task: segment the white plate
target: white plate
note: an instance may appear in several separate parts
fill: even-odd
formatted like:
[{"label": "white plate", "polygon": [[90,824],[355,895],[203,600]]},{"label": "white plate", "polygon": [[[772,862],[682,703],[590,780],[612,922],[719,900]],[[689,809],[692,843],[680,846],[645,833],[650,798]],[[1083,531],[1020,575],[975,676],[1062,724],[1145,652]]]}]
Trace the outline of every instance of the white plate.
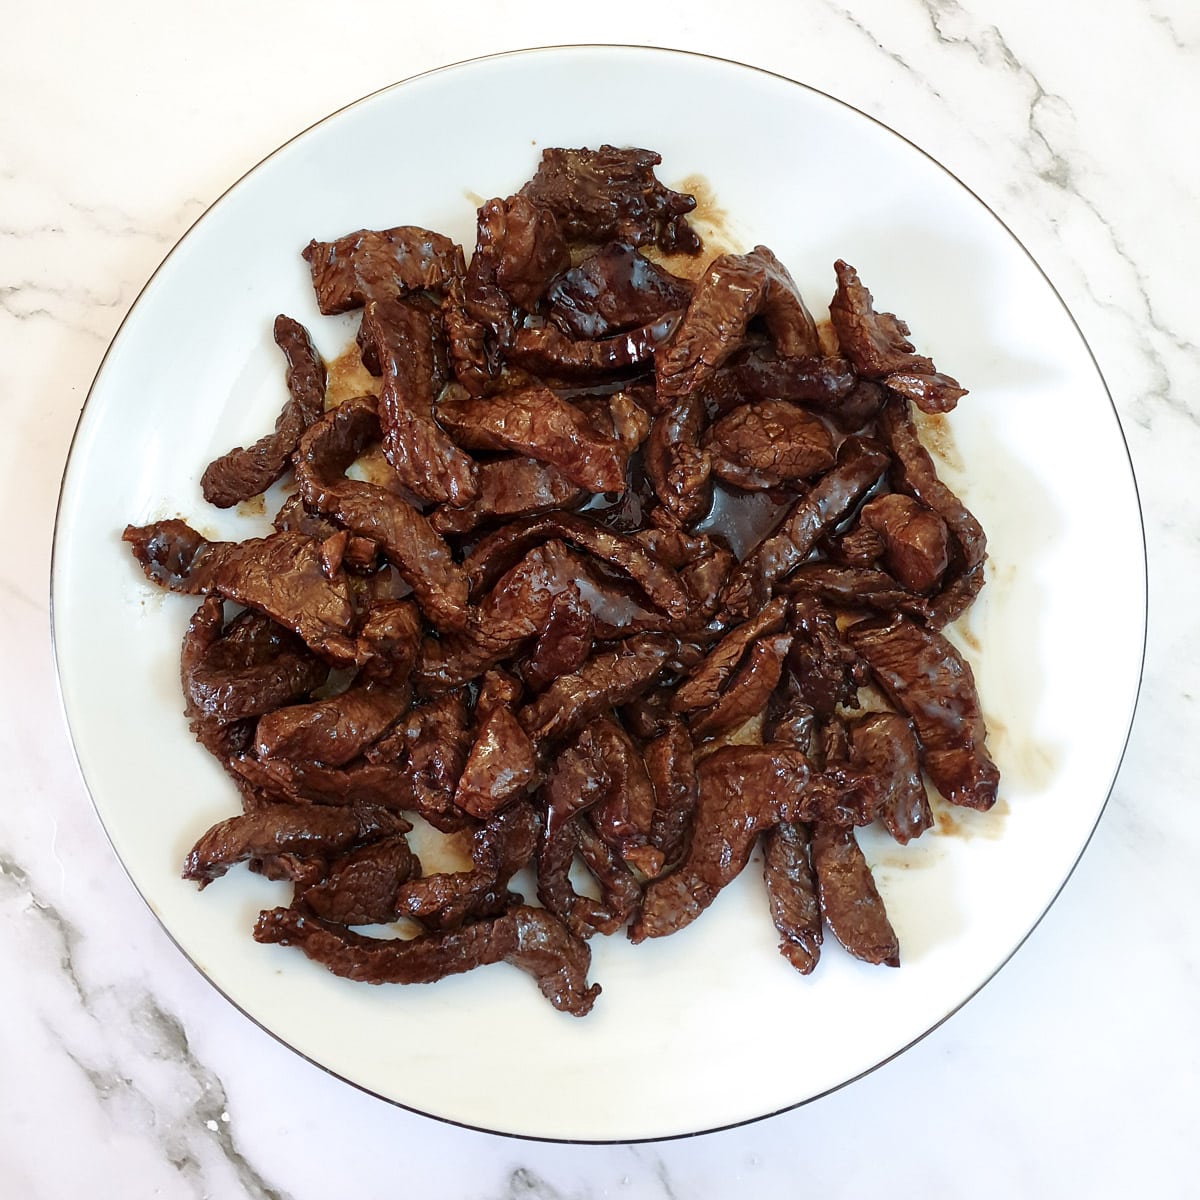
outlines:
[{"label": "white plate", "polygon": [[[134,883],[184,952],[245,1014],[312,1061],[389,1101],[473,1127],[552,1139],[633,1140],[715,1129],[794,1106],[848,1082],[910,1045],[968,999],[1009,957],[1051,903],[1085,846],[1113,783],[1133,715],[1144,643],[1145,559],[1138,503],[1122,432],[1092,356],[1052,286],[995,215],[944,169],[894,132],[824,94],[767,73],[712,59],[660,50],[592,47],[542,50],[478,60],[418,77],[362,100],[296,137],[241,180],[198,221],[149,282],[108,352],[80,420],[63,486],[54,548],[53,623],[62,693],[81,767],[107,833]],[[882,306],[904,316],[922,348],[972,389],[950,420],[958,462],[945,471],[989,532],[990,581],[965,631],[1004,784],[993,815],[955,814],[954,830],[902,849],[872,837],[866,845],[902,943],[901,970],[865,967],[828,942],[816,974],[803,979],[780,957],[755,864],[692,926],[669,940],[633,947],[621,938],[595,938],[592,977],[605,988],[591,1016],[580,1021],[552,1010],[526,976],[501,964],[429,987],[374,988],[337,979],[293,949],[254,944],[249,932],[258,909],[286,901],[287,888],[236,869],[201,895],[178,875],[185,852],[206,826],[238,809],[233,787],[186,732],[177,670],[180,635],[196,601],[154,592],[118,539],[125,524],[181,514],[213,534],[245,535],[246,518],[210,510],[199,496],[198,474],[213,456],[268,429],[283,398],[283,369],[270,332],[277,311],[304,321],[327,354],[344,346],[354,321],[318,317],[300,250],[310,238],[409,222],[444,231],[472,246],[476,198],[508,194],[533,172],[541,147],[606,142],[658,149],[668,184],[702,173],[742,244],[767,243],[785,261],[815,308],[832,295],[834,258],[852,261]]]}]

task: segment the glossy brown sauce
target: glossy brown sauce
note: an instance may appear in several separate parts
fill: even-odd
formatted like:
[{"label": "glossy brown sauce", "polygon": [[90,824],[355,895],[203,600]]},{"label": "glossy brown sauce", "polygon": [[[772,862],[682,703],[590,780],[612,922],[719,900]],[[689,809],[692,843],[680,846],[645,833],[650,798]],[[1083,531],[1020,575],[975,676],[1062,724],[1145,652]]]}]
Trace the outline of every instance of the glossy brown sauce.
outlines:
[{"label": "glossy brown sauce", "polygon": [[713,488],[713,500],[708,514],[695,527],[696,531],[721,536],[740,562],[765,537],[769,535],[782,521],[794,499],[790,497],[781,498],[767,491],[753,492],[729,488],[716,482]]}]

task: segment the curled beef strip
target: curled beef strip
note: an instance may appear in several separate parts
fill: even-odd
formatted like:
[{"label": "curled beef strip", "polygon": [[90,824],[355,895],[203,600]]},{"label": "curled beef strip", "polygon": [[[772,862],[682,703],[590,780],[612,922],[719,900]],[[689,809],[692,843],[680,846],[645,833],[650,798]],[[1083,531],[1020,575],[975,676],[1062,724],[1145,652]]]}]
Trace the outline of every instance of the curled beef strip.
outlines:
[{"label": "curled beef strip", "polygon": [[452,802],[472,741],[465,694],[456,689],[409,711],[387,734],[368,749],[365,756],[369,762],[378,764],[399,763],[411,784],[414,810],[432,825],[446,833],[462,827],[466,820]]},{"label": "curled beef strip", "polygon": [[805,560],[821,535],[850,513],[859,500],[880,479],[888,464],[888,455],[878,444],[857,436],[846,439],[839,450],[837,465],[814,484],[810,491],[797,501],[777,530],[759,543],[734,572],[723,593],[724,610],[732,617],[745,618],[768,600],[775,584]]},{"label": "curled beef strip", "polygon": [[543,909],[518,906],[501,915],[453,931],[410,939],[365,937],[343,927],[283,907],[261,912],[253,933],[258,942],[299,946],[309,958],[322,964],[338,976],[369,983],[427,983],[503,960],[530,974],[556,1009],[581,1017],[589,1011],[601,987],[585,982],[591,956],[586,944],[573,936],[554,916]]},{"label": "curled beef strip", "polygon": [[332,242],[311,241],[302,253],[310,268],[319,310],[326,316],[362,307],[372,300],[390,300],[410,292],[442,289],[453,276],[462,272],[462,249],[441,234],[413,226],[403,226],[379,231],[361,230],[340,237]]},{"label": "curled beef strip", "polygon": [[286,381],[289,397],[276,421],[274,429],[248,448],[237,447],[210,463],[201,477],[201,489],[206,500],[218,507],[227,508],[261,493],[283,475],[305,429],[323,413],[327,378],[325,365],[305,328],[298,322],[281,314],[274,321],[274,340],[283,352],[287,363]]},{"label": "curled beef strip", "polygon": [[637,148],[622,149],[606,144],[596,149],[545,148],[536,174],[521,190],[522,195],[554,213],[570,242],[596,243],[618,240],[636,247],[655,243],[663,252],[698,253],[703,244],[685,218],[696,206],[695,197],[667,189],[656,177],[654,168],[662,162],[659,153]]},{"label": "curled beef strip", "polygon": [[568,335],[577,338],[597,339],[650,323],[667,313],[685,310],[695,288],[691,281],[676,276],[650,261],[629,243],[614,242],[602,248],[556,279],[546,293],[548,316]]},{"label": "curled beef strip", "polygon": [[652,606],[675,620],[684,620],[688,614],[688,597],[677,575],[646,552],[635,538],[608,529],[582,514],[551,513],[513,522],[480,540],[464,563],[473,598],[492,589],[500,577],[536,546],[553,539],[561,539],[616,568],[636,584]]},{"label": "curled beef strip", "polygon": [[904,586],[915,592],[931,592],[938,586],[949,564],[950,552],[950,534],[945,521],[940,515],[911,497],[902,493],[889,493],[873,499],[863,506],[859,519],[862,525],[876,533],[881,541],[881,557],[886,568]]},{"label": "curled beef strip", "polygon": [[205,599],[187,625],[181,655],[181,670],[186,712],[192,732],[204,746],[221,759],[247,747],[251,734],[249,720],[302,697],[325,681],[330,668],[307,651],[301,641],[267,618],[247,609],[226,626],[223,601],[215,595]]},{"label": "curled beef strip", "polygon": [[323,878],[297,889],[293,902],[295,908],[326,920],[344,925],[364,925],[390,922],[397,918],[396,898],[399,887],[409,879],[420,874],[421,865],[402,834],[348,850],[333,860]]},{"label": "curled beef strip", "polygon": [[411,696],[410,683],[373,680],[354,685],[334,697],[278,708],[260,717],[254,739],[255,751],[260,759],[280,758],[314,762],[333,767],[343,766],[356,758],[380,737],[407,709]]},{"label": "curled beef strip", "polygon": [[866,662],[878,684],[893,705],[911,719],[920,745],[922,765],[940,792],[949,802],[985,811],[995,803],[1000,774],[985,749],[986,730],[971,668],[946,638],[900,615],[891,619],[875,618],[855,623],[846,629],[846,636]]},{"label": "curled beef strip", "polygon": [[559,677],[540,695],[519,711],[518,720],[539,748],[563,739],[586,725],[611,707],[626,703],[650,688],[663,671],[676,643],[672,637],[652,633],[636,635],[618,644],[614,649],[594,654],[577,672]]},{"label": "curled beef strip", "polygon": [[838,941],[854,956],[866,962],[896,967],[900,965],[899,944],[868,865],[858,844],[854,829],[818,822],[813,827],[811,845],[812,864],[816,875],[821,909],[825,919]]},{"label": "curled beef strip", "polygon": [[436,932],[457,928],[466,922],[498,915],[522,898],[507,889],[512,876],[528,864],[536,851],[540,833],[540,822],[531,804],[520,801],[493,816],[472,834],[471,857],[473,866],[466,871],[440,872],[410,879],[400,888],[395,897],[396,911]]},{"label": "curled beef strip", "polygon": [[802,822],[781,822],[763,835],[764,875],[771,916],[780,937],[779,952],[802,974],[810,974],[817,964],[823,939],[821,910],[817,892],[817,882],[810,859],[808,826]]},{"label": "curled beef strip", "polygon": [[878,817],[896,841],[904,845],[933,825],[933,816],[921,773],[919,745],[909,722],[897,713],[874,712],[849,722],[851,762],[856,766],[873,774],[884,783],[885,799],[879,810]]},{"label": "curled beef strip", "polygon": [[872,610],[886,613],[905,612],[926,621],[931,610],[925,598],[912,593],[882,569],[835,565],[816,561],[801,566],[777,586],[777,592],[794,595],[807,594],[818,597],[828,605],[845,610]]},{"label": "curled beef strip", "polygon": [[435,531],[442,535],[470,533],[482,525],[494,525],[513,518],[539,515],[556,510],[577,508],[589,498],[589,491],[569,479],[555,467],[534,458],[522,457],[499,459],[478,464],[476,473],[478,493],[474,500],[462,507],[443,505],[431,514],[429,520]]},{"label": "curled beef strip", "polygon": [[532,691],[541,691],[560,676],[577,671],[591,654],[596,626],[594,614],[584,603],[578,586],[572,584],[553,597],[542,629],[531,652],[521,668],[523,678]]},{"label": "curled beef strip", "polygon": [[869,679],[865,666],[853,647],[843,640],[834,613],[813,596],[801,594],[793,598],[790,625],[795,637],[788,659],[788,666],[799,693],[823,722],[831,719],[839,705],[849,708],[858,708],[857,692]]},{"label": "curled beef strip", "polygon": [[703,399],[698,393],[684,395],[669,405],[654,420],[644,454],[644,468],[659,501],[681,524],[689,525],[700,519],[709,508],[712,498],[710,480],[713,466],[711,451],[700,443],[708,419]]},{"label": "curled beef strip", "polygon": [[713,705],[692,715],[690,721],[692,734],[698,738],[713,736],[739,725],[764,710],[781,677],[784,663],[793,640],[791,633],[778,633],[765,636],[751,644],[742,663],[733,674],[721,696]]},{"label": "curled beef strip", "polygon": [[580,409],[541,384],[506,391],[488,398],[446,397],[438,405],[438,418],[463,446],[473,450],[514,451],[554,466],[567,480],[592,492],[623,492],[630,450],[617,439],[597,432]]},{"label": "curled beef strip", "polygon": [[422,307],[404,300],[371,301],[364,310],[360,340],[378,363],[382,377],[378,408],[384,454],[401,484],[408,492],[424,501],[459,505],[468,503],[479,494],[474,462],[439,426],[433,416],[433,401],[440,386],[434,354],[434,324]]},{"label": "curled beef strip", "polygon": [[220,821],[209,829],[196,843],[185,860],[183,878],[196,881],[203,887],[224,874],[232,865],[253,858],[282,853],[291,853],[306,857],[335,854],[354,845],[406,833],[412,826],[396,814],[375,806],[338,807],[274,804]]},{"label": "curled beef strip", "polygon": [[656,356],[657,387],[662,396],[677,398],[704,384],[723,363],[742,346],[747,326],[755,315],[762,318],[780,354],[790,356],[819,354],[820,342],[813,319],[786,268],[767,247],[759,246],[746,255],[723,254],[710,263],[676,332]]},{"label": "curled beef strip", "polygon": [[966,391],[951,377],[938,373],[931,359],[915,353],[907,325],[893,314],[875,312],[871,295],[852,266],[840,259],[834,264],[838,287],[830,304],[830,315],[841,351],[852,363],[859,374],[870,380],[881,380],[889,387],[910,399],[926,412],[945,412],[951,410]]},{"label": "curled beef strip", "polygon": [[643,759],[653,789],[655,805],[650,827],[650,843],[661,852],[665,869],[676,867],[684,853],[697,800],[696,769],[692,739],[682,721],[664,713],[662,731],[644,746]]},{"label": "curled beef strip", "polygon": [[350,634],[354,615],[347,580],[341,570],[331,579],[323,572],[319,543],[301,534],[279,533],[238,543],[209,541],[181,520],[170,519],[142,527],[127,526],[123,535],[149,580],[172,591],[196,595],[216,594],[266,615],[299,636],[318,656],[340,666],[356,661],[359,652]]},{"label": "curled beef strip", "polygon": [[455,792],[454,804],[475,818],[486,818],[525,791],[537,776],[537,761],[533,745],[510,707],[499,703],[480,719]]},{"label": "curled beef strip", "polygon": [[541,318],[529,317],[516,332],[507,353],[508,361],[514,366],[563,383],[599,382],[621,373],[636,373],[649,367],[659,349],[669,341],[679,324],[680,313],[667,313],[638,327],[597,340],[573,339],[564,334],[558,327]]},{"label": "curled beef strip", "polygon": [[238,755],[228,761],[228,769],[269,802],[301,805],[318,804],[334,806],[367,805],[396,810],[411,810],[417,807],[410,777],[393,764],[356,761],[342,768],[330,767],[321,764],[286,760],[262,760],[246,755]]},{"label": "curled beef strip", "polygon": [[743,405],[717,421],[705,435],[704,445],[712,457],[712,470],[717,477],[734,486],[750,490],[792,485],[831,468],[835,461],[832,436],[820,420],[796,406],[783,401],[766,400]]},{"label": "curled beef strip", "polygon": [[[598,836],[627,864],[645,876],[652,877],[661,871],[664,855],[652,843],[650,838],[655,809],[655,793],[642,756],[625,730],[612,719],[599,719],[585,731],[584,737],[597,747],[599,759],[608,778],[607,794],[587,814],[588,820]],[[587,838],[581,833],[581,852]]]},{"label": "curled beef strip", "polygon": [[986,537],[981,525],[947,485],[938,476],[933,460],[922,444],[906,401],[893,395],[880,415],[878,432],[893,454],[890,478],[893,487],[925,505],[945,521],[952,539],[949,567],[942,581],[942,590],[932,601],[929,625],[939,629],[955,619],[969,606],[983,585],[986,554]]},{"label": "curled beef strip", "polygon": [[420,512],[397,495],[377,485],[346,477],[343,472],[381,433],[373,399],[367,396],[344,402],[311,427],[302,440],[296,464],[297,482],[306,505],[332,517],[346,528],[377,543],[390,563],[412,588],[415,599],[432,624],[439,629],[463,628],[466,622],[467,583],[461,569],[454,561],[449,548]]},{"label": "curled beef strip", "polygon": [[[578,854],[595,880],[600,890],[600,903],[610,916],[595,932],[608,934],[615,933],[632,917],[641,901],[642,889],[628,856],[624,856],[595,827],[598,809],[573,819],[572,823],[576,828]],[[655,863],[661,864],[661,859],[654,859]]]},{"label": "curled beef strip", "polygon": [[[785,357],[755,349],[747,353],[736,354],[707,380],[703,390],[706,401],[717,414],[723,415],[744,404],[770,400],[801,403],[833,416],[840,424],[858,428],[873,413],[861,414],[849,400],[859,379],[848,360],[839,356],[805,355]],[[882,404],[882,389],[878,400]]]}]

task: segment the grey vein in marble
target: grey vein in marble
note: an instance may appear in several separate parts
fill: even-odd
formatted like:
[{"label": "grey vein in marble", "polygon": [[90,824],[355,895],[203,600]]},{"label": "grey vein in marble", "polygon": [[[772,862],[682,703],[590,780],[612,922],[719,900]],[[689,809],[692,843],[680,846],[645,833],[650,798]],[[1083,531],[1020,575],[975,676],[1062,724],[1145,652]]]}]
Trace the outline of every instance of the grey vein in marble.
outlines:
[{"label": "grey vein in marble", "polygon": [[[89,1084],[98,1101],[117,1125],[140,1134],[151,1132],[159,1138],[165,1156],[199,1198],[216,1194],[211,1166],[214,1146],[247,1197],[257,1200],[288,1200],[287,1194],[270,1187],[238,1149],[231,1134],[226,1092],[219,1078],[193,1055],[183,1025],[146,991],[116,993],[112,988],[90,988],[77,968],[81,938],[71,922],[36,892],[28,873],[9,856],[0,856],[0,903],[37,916],[39,937],[57,947],[60,970],[73,992],[77,1009],[107,1035],[89,1040],[89,1053],[71,1047],[70,1031],[48,1025],[54,1019],[42,1011],[41,1020]],[[180,1087],[180,1079],[172,1079],[169,1090],[175,1111],[140,1078],[148,1061],[164,1062],[181,1072],[188,1086]],[[94,1051],[100,1047],[113,1051],[111,1061],[96,1061]],[[135,1064],[128,1073],[116,1063]],[[187,1104],[189,1089],[195,1098]]]}]

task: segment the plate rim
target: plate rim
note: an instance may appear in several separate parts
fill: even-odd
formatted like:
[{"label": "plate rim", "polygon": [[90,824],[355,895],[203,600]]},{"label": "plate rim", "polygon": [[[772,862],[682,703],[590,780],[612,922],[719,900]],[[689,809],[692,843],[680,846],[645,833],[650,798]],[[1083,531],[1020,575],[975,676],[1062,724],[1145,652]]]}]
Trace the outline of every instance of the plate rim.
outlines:
[{"label": "plate rim", "polygon": [[[963,179],[923,147],[876,116],[826,90],[771,69],[721,55],[649,43],[577,42],[519,47],[452,61],[395,80],[341,105],[291,135],[234,179],[211,201],[176,240],[138,290],[104,350],[79,411],[63,463],[52,529],[48,586],[50,635],[56,691],[76,769],[115,859],[163,932],[199,975],[242,1016],[288,1050],[326,1074],[396,1108],[461,1129],[527,1142],[574,1145],[635,1145],[674,1141],[723,1132],[761,1122],[804,1107],[855,1083],[897,1059],[934,1032],[978,995],[1016,955],[1053,907],[1077,869],[1110,802],[1132,735],[1144,679],[1149,617],[1148,553],[1144,510],[1128,440],[1108,382],[1079,322],[1045,269],[1007,222]],[[1105,795],[1070,867],[1028,930],[971,991],[919,1034],[877,1062],[842,1081],[794,1103],[737,1120],[690,1131],[631,1138],[559,1137],[491,1128],[429,1111],[386,1095],[320,1062],[256,1018],[210,976],[174,935],[148,896],[142,891],[116,847],[81,763],[65,692],[59,652],[55,599],[61,521],[77,443],[94,392],[131,318],[166,265],[228,196],[263,166],[312,131],[352,109],[369,104],[381,96],[428,77],[502,59],[551,55],[565,51],[635,52],[706,61],[719,66],[763,75],[827,100],[865,120],[912,149],[974,199],[1023,254],[1048,288],[1079,339],[1111,409],[1129,472],[1140,535],[1140,595],[1142,614],[1137,674],[1124,735]]]}]

